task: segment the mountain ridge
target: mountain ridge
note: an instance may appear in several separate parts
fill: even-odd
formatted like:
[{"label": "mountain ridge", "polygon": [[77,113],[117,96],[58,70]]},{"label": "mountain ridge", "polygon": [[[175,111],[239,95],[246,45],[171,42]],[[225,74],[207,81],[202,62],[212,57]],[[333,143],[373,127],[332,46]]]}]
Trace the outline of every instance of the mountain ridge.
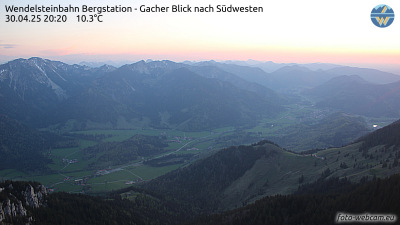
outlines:
[{"label": "mountain ridge", "polygon": [[67,99],[83,90],[85,86],[94,78],[113,68],[103,67],[92,69],[77,65],[70,65],[57,61],[53,61],[34,57],[27,59],[17,59],[4,64],[0,65],[0,88],[1,86],[0,98],[3,103],[0,108],[0,113],[8,115],[15,119],[20,120],[31,125],[37,124],[38,120],[44,113],[52,110],[58,105]]},{"label": "mountain ridge", "polygon": [[342,76],[333,78],[327,82],[316,87],[305,91],[303,93],[316,99],[318,107],[324,107],[338,109],[345,112],[361,115],[379,117],[385,116],[392,117],[398,117],[400,114],[399,110],[400,106],[400,81],[394,83],[384,84],[377,84],[369,83],[359,79],[358,77],[356,81],[354,76]]},{"label": "mountain ridge", "polygon": [[254,121],[262,115],[270,116],[283,109],[277,101],[278,96],[273,94],[261,96],[255,93],[238,87],[221,79],[209,78],[204,77],[181,65],[170,61],[155,61],[147,63],[141,61],[134,64],[123,66],[93,81],[87,90],[69,100],[52,114],[60,116],[50,123],[65,122],[71,119],[77,119],[82,123],[89,121],[105,124],[111,122],[110,128],[117,126],[119,120],[126,121],[126,124],[133,123],[138,124],[142,123],[157,127],[165,127],[176,126],[180,129],[193,130],[205,129]]}]

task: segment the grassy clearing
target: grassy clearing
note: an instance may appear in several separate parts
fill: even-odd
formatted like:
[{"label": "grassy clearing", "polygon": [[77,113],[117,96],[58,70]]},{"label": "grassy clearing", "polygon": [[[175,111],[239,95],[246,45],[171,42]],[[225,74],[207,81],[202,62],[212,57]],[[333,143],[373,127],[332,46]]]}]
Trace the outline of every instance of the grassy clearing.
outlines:
[{"label": "grassy clearing", "polygon": [[22,179],[22,178],[27,176],[28,175],[24,173],[14,169],[7,169],[5,170],[0,170],[0,179],[5,180],[18,180]]},{"label": "grassy clearing", "polygon": [[[181,137],[189,137],[198,138],[206,136],[211,133],[208,131],[192,132],[188,132],[173,130],[167,130],[147,129],[137,129],[133,130],[96,130],[78,131],[73,133],[89,135],[111,135],[101,141],[106,142],[116,142],[126,140],[135,135],[138,134],[153,136],[158,136],[163,135],[168,138]],[[222,128],[220,129],[216,129],[215,132],[223,132],[232,128]]]},{"label": "grassy clearing", "polygon": [[176,169],[177,169],[183,164],[175,164],[177,165],[173,165],[162,167],[153,167],[145,165],[138,167],[136,167],[128,170],[140,176],[145,180],[150,180]]},{"label": "grassy clearing", "polygon": [[72,182],[68,182],[64,183],[60,183],[51,187],[55,191],[61,191],[73,193],[80,193],[84,190],[84,186],[78,185]]},{"label": "grassy clearing", "polygon": [[90,179],[87,183],[87,184],[92,185],[101,184],[106,182],[125,181],[123,182],[130,181],[138,178],[124,170],[120,170],[120,171],[115,172],[100,176],[97,176]]},{"label": "grassy clearing", "polygon": [[[67,172],[84,170],[92,161],[88,161],[84,159],[82,150],[87,147],[92,146],[97,143],[93,141],[81,140],[79,142],[80,146],[73,148],[67,148],[53,149],[51,152],[51,158],[53,162],[52,164],[49,164],[49,168],[55,171],[63,172],[63,173]],[[69,160],[77,160],[72,163],[69,163],[68,159]]]},{"label": "grassy clearing", "polygon": [[180,165],[174,165],[162,167],[152,167],[144,165],[134,167],[127,167],[122,170],[104,175],[95,177],[88,180],[87,185],[91,186],[90,192],[99,192],[115,190],[134,185],[125,183],[131,181],[140,182],[141,178],[146,181],[153,179],[166,173],[176,169],[180,167]]},{"label": "grassy clearing", "polygon": [[203,151],[197,150],[190,150],[186,151],[181,151],[177,152],[177,155],[183,155],[190,154],[188,155],[193,154],[198,154],[202,152]]},{"label": "grassy clearing", "polygon": [[90,185],[90,189],[89,191],[90,193],[107,192],[116,190],[128,187],[133,185],[126,185],[124,180],[120,180],[118,181],[114,181],[99,183],[94,184]]},{"label": "grassy clearing", "polygon": [[52,175],[36,176],[29,177],[29,179],[35,181],[39,182],[48,186],[50,186],[63,181],[65,177],[60,174],[50,174]]},{"label": "grassy clearing", "polygon": [[[395,149],[385,149],[384,146],[377,146],[368,150],[367,155],[358,149],[362,143],[358,143],[340,148],[333,148],[320,151],[313,155],[301,155],[281,150],[275,146],[268,146],[270,151],[276,150],[277,154],[273,154],[267,157],[259,159],[250,170],[228,187],[225,191],[222,206],[228,208],[237,207],[237,198],[246,199],[245,203],[249,203],[259,199],[264,196],[270,195],[291,193],[297,189],[300,184],[311,183],[321,177],[327,178],[331,177],[348,178],[354,182],[358,181],[363,177],[367,176],[371,179],[373,176],[382,177],[386,177],[400,172],[400,166],[390,167],[394,160],[393,153]],[[381,163],[387,161],[387,167]]]}]

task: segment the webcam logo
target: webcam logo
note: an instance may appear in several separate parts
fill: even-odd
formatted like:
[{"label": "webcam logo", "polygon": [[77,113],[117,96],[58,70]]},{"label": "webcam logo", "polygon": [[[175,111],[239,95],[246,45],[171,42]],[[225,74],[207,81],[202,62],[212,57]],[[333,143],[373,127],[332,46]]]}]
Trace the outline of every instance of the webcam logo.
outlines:
[{"label": "webcam logo", "polygon": [[376,25],[377,27],[384,28],[390,26],[393,22],[395,17],[393,9],[387,5],[381,4],[382,5],[378,5],[372,9],[371,14],[371,20],[375,26]]}]

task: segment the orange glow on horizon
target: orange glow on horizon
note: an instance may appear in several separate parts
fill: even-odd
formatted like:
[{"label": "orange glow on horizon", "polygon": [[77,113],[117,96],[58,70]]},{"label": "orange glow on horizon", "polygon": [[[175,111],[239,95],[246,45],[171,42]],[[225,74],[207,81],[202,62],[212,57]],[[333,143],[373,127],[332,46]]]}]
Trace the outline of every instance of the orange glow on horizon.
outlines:
[{"label": "orange glow on horizon", "polygon": [[[54,47],[56,45],[52,45],[47,49],[39,49],[39,44],[27,46],[21,45],[3,52],[10,56],[25,57],[37,56],[51,59],[52,56],[60,57],[65,56],[78,55],[83,57],[96,58],[96,55],[102,56],[109,56],[110,59],[122,56],[126,58],[145,59],[161,60],[166,59],[175,61],[196,60],[194,61],[207,60],[246,60],[251,59],[261,61],[272,61],[278,63],[317,63],[354,64],[395,65],[400,63],[400,50],[392,49],[384,49],[379,50],[373,49],[351,48],[327,47],[321,46],[320,48],[307,46],[303,47],[293,46],[263,45],[256,44],[250,45],[238,45],[234,43],[213,41],[214,42],[197,42],[194,44],[191,42],[184,42],[180,43],[172,40],[167,40],[161,44],[153,40],[147,40],[145,44],[142,42],[139,44],[134,41],[130,42],[111,42],[106,43],[108,39],[82,43],[75,41],[65,41],[65,45],[60,48]],[[23,48],[23,54],[20,53]]]}]

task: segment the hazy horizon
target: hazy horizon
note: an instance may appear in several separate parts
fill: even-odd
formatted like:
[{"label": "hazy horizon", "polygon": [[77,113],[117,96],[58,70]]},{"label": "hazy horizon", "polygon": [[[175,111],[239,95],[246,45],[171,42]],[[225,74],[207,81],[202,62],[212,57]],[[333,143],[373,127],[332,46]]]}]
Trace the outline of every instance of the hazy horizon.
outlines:
[{"label": "hazy horizon", "polygon": [[[242,60],[230,59],[218,60],[210,58],[209,59],[197,60],[184,59],[176,60],[168,58],[140,58],[136,56],[127,57],[126,55],[102,56],[93,55],[89,56],[85,55],[75,55],[53,56],[46,57],[36,56],[7,57],[0,55],[0,64],[4,64],[10,61],[21,58],[28,59],[33,57],[37,57],[54,61],[60,61],[71,65],[74,64],[90,63],[102,65],[99,64],[103,64],[111,65],[117,67],[142,61],[157,61],[168,60],[180,63],[187,61],[192,62],[202,62],[206,61],[227,62],[232,61],[248,63],[248,66],[255,66],[250,63],[258,62],[259,63],[264,63],[271,62],[275,64],[295,64],[299,65],[320,64],[330,64],[340,66],[345,66],[361,68],[374,69],[394,74],[400,76],[400,64],[386,65],[363,64],[353,63],[345,63],[341,64],[337,63],[321,62],[308,62],[304,63],[292,62],[276,62],[269,60],[263,60],[246,59]],[[315,68],[310,70],[316,70]]]},{"label": "hazy horizon", "polygon": [[[256,6],[263,7],[263,13],[175,13],[171,12],[159,13],[148,13],[136,11],[132,13],[104,13],[103,23],[79,23],[76,19],[76,13],[69,13],[67,23],[36,23],[24,22],[16,23],[0,21],[0,25],[5,31],[0,39],[0,62],[17,58],[28,58],[34,56],[75,63],[83,61],[137,61],[143,59],[183,61],[188,60],[194,61],[214,60],[218,61],[231,60],[245,60],[271,61],[278,63],[328,63],[378,69],[400,74],[400,31],[397,19],[388,28],[378,28],[371,22],[370,12],[378,3],[372,0],[362,1],[338,1],[324,2],[313,0],[295,2],[288,0],[276,2],[261,2],[253,0],[245,3],[237,0],[222,0],[210,4],[197,0],[189,2],[191,6],[200,6],[221,4],[239,6]],[[155,6],[187,5],[188,3],[181,0],[171,1],[137,1],[119,0],[110,2],[98,1],[87,5],[93,6],[120,5],[138,8],[142,5]],[[39,0],[33,3],[25,0],[16,2],[9,0],[4,0],[0,9],[1,14],[7,14],[4,6],[49,5],[66,4]],[[399,1],[389,0],[384,3],[391,6],[396,13],[400,7]],[[72,0],[67,3],[80,8],[83,3],[76,0]]]}]

